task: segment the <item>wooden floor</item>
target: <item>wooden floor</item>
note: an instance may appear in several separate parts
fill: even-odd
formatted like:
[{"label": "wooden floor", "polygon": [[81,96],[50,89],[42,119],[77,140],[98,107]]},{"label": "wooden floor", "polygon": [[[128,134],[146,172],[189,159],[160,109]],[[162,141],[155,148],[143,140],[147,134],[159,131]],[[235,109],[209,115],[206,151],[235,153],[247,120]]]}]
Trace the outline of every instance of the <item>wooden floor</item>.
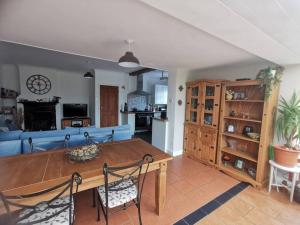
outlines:
[{"label": "wooden floor", "polygon": [[250,187],[245,190],[226,203],[209,215],[200,221],[197,225],[300,225],[300,204],[296,203],[289,203],[288,193],[284,191],[277,193],[274,189],[270,195],[266,190],[259,191],[251,187]]},{"label": "wooden floor", "polygon": [[[144,225],[168,225],[173,224],[187,215],[223,193],[238,183],[236,180],[214,169],[184,157],[175,157],[173,161],[168,164],[167,191],[167,201],[165,209],[161,216],[155,215],[154,189],[155,173],[149,173],[144,190],[142,202],[142,216]],[[290,204],[286,193],[278,193],[274,190],[271,195],[264,191],[258,191],[250,187],[249,187],[197,223],[210,225],[219,224],[231,225],[248,224],[266,225],[269,224],[282,224],[289,225],[296,224],[300,225],[300,204],[295,203]],[[104,224],[104,218],[99,222],[96,221],[96,211],[91,205],[91,192],[87,191],[79,194],[77,198],[76,221],[76,225],[100,225]],[[137,225],[137,209],[133,206],[126,210],[122,210],[116,213],[111,214],[110,225]]]}]

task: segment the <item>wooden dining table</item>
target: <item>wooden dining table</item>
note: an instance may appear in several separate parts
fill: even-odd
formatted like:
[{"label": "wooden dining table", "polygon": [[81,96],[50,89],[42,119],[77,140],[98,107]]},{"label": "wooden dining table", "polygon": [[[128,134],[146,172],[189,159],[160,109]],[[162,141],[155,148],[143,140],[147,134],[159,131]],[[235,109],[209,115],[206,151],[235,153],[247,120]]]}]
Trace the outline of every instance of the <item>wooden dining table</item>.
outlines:
[{"label": "wooden dining table", "polygon": [[[79,192],[97,187],[104,184],[103,166],[105,162],[110,166],[122,166],[140,160],[146,154],[151,154],[155,160],[149,166],[148,172],[156,171],[155,194],[155,199],[156,211],[159,216],[162,212],[166,201],[166,190],[167,162],[173,158],[164,152],[140,139],[133,139],[129,140],[100,144],[101,153],[95,159],[85,162],[73,162],[64,154],[68,149],[52,150],[43,152],[6,157],[0,158],[0,190],[6,195],[16,195],[32,193],[46,189],[69,179],[73,172],[78,172],[82,177],[82,183],[79,187]],[[45,199],[39,199],[40,202]],[[120,174],[124,173],[120,170]]]}]

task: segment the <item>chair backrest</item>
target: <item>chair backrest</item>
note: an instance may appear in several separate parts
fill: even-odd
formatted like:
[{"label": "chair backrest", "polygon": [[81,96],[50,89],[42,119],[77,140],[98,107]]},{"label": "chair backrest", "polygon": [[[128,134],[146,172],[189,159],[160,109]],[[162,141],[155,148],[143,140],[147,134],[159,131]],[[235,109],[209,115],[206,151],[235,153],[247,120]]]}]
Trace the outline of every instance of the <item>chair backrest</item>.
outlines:
[{"label": "chair backrest", "polygon": [[[149,164],[153,162],[153,157],[149,154],[145,154],[142,159],[134,163],[129,164],[129,165],[118,167],[110,167],[105,163],[103,168],[103,172],[105,180],[105,194],[107,204],[108,202],[108,192],[113,191],[119,191],[127,189],[133,186],[134,185],[136,185],[137,189],[137,200],[140,201],[141,199],[142,192],[144,183],[147,173],[149,166]],[[128,186],[121,185],[121,188],[120,185],[121,183],[130,180],[133,182],[130,182]],[[144,175],[142,179],[140,179],[143,166],[145,166]],[[129,171],[126,173],[121,175],[117,172],[122,170],[124,170]],[[115,181],[109,184],[110,177]],[[108,206],[108,204],[105,205]]]},{"label": "chair backrest", "polygon": [[[25,225],[34,224],[39,224],[43,222],[47,221],[63,212],[67,210],[69,211],[69,218],[70,224],[74,219],[74,213],[72,213],[73,207],[73,199],[72,195],[78,191],[78,186],[82,183],[82,179],[80,175],[76,172],[72,174],[71,178],[64,182],[51,188],[38,192],[30,194],[13,196],[6,196],[0,191],[0,199],[4,204],[6,211],[6,215],[5,215],[7,219],[6,224],[9,225],[16,225],[27,224]],[[45,195],[56,190],[60,191],[55,196],[48,200],[40,202],[34,205],[30,205],[22,204],[18,203],[19,200],[27,200],[34,199],[41,196]],[[26,223],[20,222],[27,219],[31,216],[36,213],[44,212],[44,210],[55,209],[49,213],[45,213],[44,217],[40,217],[34,218],[35,220]],[[66,194],[69,194],[69,202],[61,202],[59,205],[56,201],[57,199]],[[16,212],[12,212],[12,207],[17,208]],[[28,212],[23,214],[20,212],[24,212],[24,210],[28,210]],[[75,187],[75,192],[73,191]]]},{"label": "chair backrest", "polygon": [[64,138],[65,139],[57,140],[46,140],[39,142],[33,142],[33,140],[30,136],[28,139],[28,142],[30,146],[30,152],[34,152],[45,151],[53,149],[66,148],[68,147],[70,138],[70,134],[66,134]]},{"label": "chair backrest", "polygon": [[101,134],[97,134],[97,133],[91,135],[88,131],[84,132],[84,136],[86,139],[86,143],[87,145],[92,144],[98,144],[103,143],[110,142],[114,140],[114,130],[112,130],[111,134],[108,134],[104,135],[100,133]]}]

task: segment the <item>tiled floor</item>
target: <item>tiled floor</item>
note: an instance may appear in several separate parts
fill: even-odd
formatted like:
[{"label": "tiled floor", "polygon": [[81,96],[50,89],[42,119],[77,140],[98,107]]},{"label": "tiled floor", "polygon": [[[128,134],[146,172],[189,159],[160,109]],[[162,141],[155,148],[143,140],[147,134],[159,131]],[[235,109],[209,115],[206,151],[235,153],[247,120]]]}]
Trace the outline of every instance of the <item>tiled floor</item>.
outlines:
[{"label": "tiled floor", "polygon": [[[236,180],[214,169],[184,157],[177,157],[168,164],[167,185],[167,200],[164,212],[160,217],[155,214],[155,202],[154,198],[155,194],[154,186],[155,182],[155,173],[149,173],[144,190],[142,204],[142,216],[144,225],[168,225],[173,224],[187,215],[204,205],[229,189],[239,183]],[[290,204],[285,193],[273,191],[271,195],[263,191],[258,191],[249,187],[207,216],[201,220],[198,224],[232,224],[236,225],[241,224],[300,224],[300,205],[295,203]],[[76,225],[100,225],[104,224],[104,218],[99,222],[96,221],[96,210],[91,207],[91,193],[89,191],[78,194],[77,203]],[[138,223],[136,207],[132,206],[126,210],[122,210],[110,216],[110,225],[137,225]]]}]

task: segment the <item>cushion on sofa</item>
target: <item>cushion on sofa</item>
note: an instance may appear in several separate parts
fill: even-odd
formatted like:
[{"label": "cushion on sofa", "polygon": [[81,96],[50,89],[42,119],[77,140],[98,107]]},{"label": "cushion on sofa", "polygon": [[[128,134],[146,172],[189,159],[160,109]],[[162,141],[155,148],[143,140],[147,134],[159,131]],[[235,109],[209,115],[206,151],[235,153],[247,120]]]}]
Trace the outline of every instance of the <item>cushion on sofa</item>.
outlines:
[{"label": "cushion on sofa", "polygon": [[[42,151],[54,149],[58,149],[66,147],[64,143],[65,137],[66,136],[61,136],[59,137],[54,137],[36,138],[32,138],[32,143],[34,147],[34,150],[38,151]],[[22,139],[22,149],[23,153],[29,153],[31,149],[30,144],[28,139],[24,139],[23,141]]]},{"label": "cushion on sofa", "polygon": [[94,133],[108,133],[112,132],[113,129],[114,131],[121,130],[131,130],[131,128],[129,124],[125,125],[109,127],[104,127],[100,128],[90,127],[86,127],[80,128],[80,134],[84,134],[85,132]]},{"label": "cushion on sofa", "polygon": [[0,157],[7,156],[9,156],[21,154],[21,140],[12,140],[8,141],[1,141],[0,144]]},{"label": "cushion on sofa", "polygon": [[128,140],[132,138],[132,134],[131,130],[116,130],[114,133],[113,140],[115,141]]},{"label": "cushion on sofa", "polygon": [[0,132],[0,141],[6,141],[15,140],[19,140],[20,138],[20,134],[21,136],[22,132],[21,130],[18,130],[16,131]]},{"label": "cushion on sofa", "polygon": [[64,138],[66,134],[74,135],[78,134],[79,130],[80,129],[63,129],[65,130],[60,130],[42,131],[38,131],[24,132],[20,135],[20,139],[23,140],[27,139],[30,137],[33,139],[38,138],[55,137],[62,137]]},{"label": "cushion on sofa", "polygon": [[69,143],[69,147],[76,147],[86,145],[86,139],[83,134],[79,134],[77,135],[71,135],[70,138]]}]

